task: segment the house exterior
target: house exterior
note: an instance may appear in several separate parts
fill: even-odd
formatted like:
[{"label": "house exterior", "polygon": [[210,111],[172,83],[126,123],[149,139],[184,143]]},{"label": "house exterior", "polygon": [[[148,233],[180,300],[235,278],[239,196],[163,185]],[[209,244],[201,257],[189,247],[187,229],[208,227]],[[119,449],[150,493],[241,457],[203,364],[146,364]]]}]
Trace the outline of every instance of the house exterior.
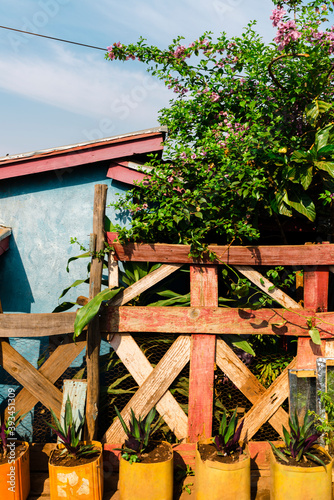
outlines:
[{"label": "house exterior", "polygon": [[[115,201],[118,193],[123,194],[134,181],[142,179],[145,175],[137,171],[138,166],[145,162],[148,154],[153,153],[161,155],[166,132],[165,127],[146,130],[79,144],[0,158],[0,301],[4,313],[43,313],[52,312],[58,304],[58,298],[62,291],[78,279],[86,279],[88,259],[79,259],[72,262],[68,274],[66,270],[68,259],[84,252],[76,244],[70,245],[71,238],[75,238],[88,249],[93,222],[94,185],[104,183],[108,185],[107,205]],[[12,338],[10,344],[36,368],[49,345],[48,337],[34,339]],[[16,381],[0,367],[0,412],[8,397],[8,388],[19,389]],[[39,437],[33,434],[33,411],[19,426],[20,435],[38,443]],[[79,295],[88,296],[88,285],[84,284],[70,290],[63,300],[74,302]],[[126,218],[121,219],[110,206],[105,212],[112,222],[128,223]],[[82,366],[84,351],[71,366]],[[111,350],[108,343],[102,341],[101,354]]]},{"label": "house exterior", "polygon": [[[76,279],[85,279],[87,275],[87,261],[80,259],[71,264],[70,273],[66,273],[66,265],[69,258],[82,253],[77,245],[70,245],[70,239],[75,238],[87,248],[92,227],[94,184],[103,183],[108,185],[107,205],[116,200],[117,193],[124,193],[135,180],[140,180],[144,174],[137,172],[137,165],[143,163],[149,153],[162,153],[162,144],[166,134],[166,128],[154,128],[146,130],[79,144],[0,158],[0,226],[6,226],[11,232],[4,239],[9,248],[2,257],[0,269],[0,298],[4,313],[34,313],[51,312],[58,304],[57,300],[63,289],[70,285]],[[83,285],[81,289],[71,291],[67,294],[68,300],[75,301],[77,296],[86,292],[87,288]],[[107,208],[107,214],[111,221],[125,223],[111,208]]]}]

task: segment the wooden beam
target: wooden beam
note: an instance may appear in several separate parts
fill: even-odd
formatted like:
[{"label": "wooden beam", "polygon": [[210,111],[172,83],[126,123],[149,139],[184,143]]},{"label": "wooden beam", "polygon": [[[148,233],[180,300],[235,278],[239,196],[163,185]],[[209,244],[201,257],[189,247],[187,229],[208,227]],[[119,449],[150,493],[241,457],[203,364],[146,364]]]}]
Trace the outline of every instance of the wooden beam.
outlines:
[{"label": "wooden beam", "polygon": [[[310,309],[298,310],[272,309],[249,310],[243,309],[228,309],[216,307],[141,307],[108,307],[103,313],[100,324],[102,332],[108,333],[137,332],[140,323],[140,331],[147,333],[174,333],[237,334],[272,334],[284,336],[309,336],[308,331],[307,320],[313,313]],[[315,324],[323,338],[332,338],[334,334],[334,312],[315,313]]]},{"label": "wooden beam", "polygon": [[[243,441],[246,437],[249,441],[265,422],[269,420],[275,414],[282,404],[289,397],[289,388],[288,371],[296,366],[296,358],[284,370],[258,400],[244,417],[244,426],[242,430],[241,437]],[[280,434],[282,437],[282,423],[287,429],[286,422],[280,422],[281,430]]]},{"label": "wooden beam", "polygon": [[107,241],[114,247],[116,258],[122,261],[137,261],[169,263],[203,263],[220,265],[226,263],[230,265],[244,265],[248,266],[263,265],[267,266],[280,265],[292,265],[296,266],[307,265],[334,265],[334,244],[322,245],[308,245],[304,246],[298,245],[266,246],[225,246],[213,245],[208,247],[210,251],[216,253],[218,257],[215,262],[210,261],[209,255],[205,255],[203,259],[197,259],[189,258],[190,245],[162,244],[146,244],[132,243],[125,245],[114,243],[114,233],[107,233]]},{"label": "wooden beam", "polygon": [[[147,378],[153,371],[153,367],[131,335],[127,334],[120,335],[116,333],[110,341],[110,344],[120,359],[139,386],[143,384]],[[156,408],[159,413],[172,431],[179,440],[187,438],[188,424],[188,418],[175,399],[168,390],[156,404]]]},{"label": "wooden beam", "polygon": [[[190,358],[190,336],[179,336],[148,377],[122,411],[121,414],[125,422],[128,423],[130,416],[130,409],[132,408],[136,415],[144,417],[166,392],[174,380],[188,362]],[[104,435],[102,439],[103,442],[122,442],[126,437],[118,417]]]},{"label": "wooden beam", "polygon": [[[192,335],[190,365],[189,388],[188,421],[188,438],[189,442],[196,442],[200,437],[209,438],[212,434],[213,396],[215,352],[215,346],[216,340],[214,335],[199,334],[197,335]],[[195,307],[200,306],[218,306],[218,277],[217,266],[190,265],[190,291],[191,305]]]},{"label": "wooden beam", "polygon": [[182,267],[182,264],[166,264],[153,271],[136,282],[132,285],[128,287],[123,291],[119,293],[109,302],[108,306],[119,306],[125,304],[165,278],[174,272]]},{"label": "wooden beam", "polygon": [[58,335],[68,334],[74,331],[74,323],[76,315],[76,312],[67,312],[63,313],[52,313],[4,314],[0,316],[0,337],[38,337]]},{"label": "wooden beam", "polygon": [[[54,384],[86,346],[86,341],[78,339],[75,344],[70,336],[62,342],[43,364],[38,371],[46,379],[51,383]],[[20,392],[16,395],[15,402],[15,409],[21,415],[28,412],[38,403],[39,399],[32,394],[26,387],[23,387]],[[7,410],[5,411],[5,418],[7,414]]]},{"label": "wooden beam", "polygon": [[[310,316],[311,319],[315,312],[326,312],[328,308],[328,296],[329,274],[329,270],[328,266],[313,266],[312,268],[304,267],[303,279],[304,283],[304,307],[314,311]],[[316,369],[316,359],[320,356],[324,356],[325,349],[324,340],[321,346],[314,344],[310,337],[306,338],[298,339],[297,356],[297,369]],[[330,245],[328,244],[316,245],[326,250]],[[305,248],[308,248],[314,245],[306,245]],[[316,322],[314,322],[314,326],[316,326]]]},{"label": "wooden beam", "polygon": [[[97,430],[98,405],[100,388],[99,371],[99,355],[101,339],[99,324],[99,317],[95,316],[88,326],[87,337],[87,350],[86,355],[87,377],[87,395],[86,410],[87,440],[91,441],[96,438]],[[95,252],[98,254],[104,250],[104,229],[105,209],[107,193],[107,185],[103,184],[96,184],[94,194],[93,225],[93,233],[96,238],[96,243]],[[90,300],[100,292],[101,288],[103,265],[103,257],[93,255],[90,269],[89,292],[89,298]]]},{"label": "wooden beam", "polygon": [[23,386],[29,388],[29,392],[46,407],[52,409],[58,418],[60,416],[62,401],[62,393],[37,370],[6,341],[0,339],[0,363],[5,370],[11,375]]},{"label": "wooden beam", "polygon": [[[216,362],[219,367],[230,379],[243,394],[254,404],[260,401],[266,392],[266,390],[254,375],[223,340],[218,339],[217,342]],[[272,415],[269,419],[269,422],[282,438],[283,437],[282,426],[283,424],[287,429],[289,416],[280,406]],[[288,397],[288,392],[285,396]]]},{"label": "wooden beam", "polygon": [[277,288],[266,278],[258,272],[249,266],[235,266],[235,269],[243,275],[274,300],[279,304],[286,308],[297,309],[301,309],[300,305],[285,293],[281,290]]}]

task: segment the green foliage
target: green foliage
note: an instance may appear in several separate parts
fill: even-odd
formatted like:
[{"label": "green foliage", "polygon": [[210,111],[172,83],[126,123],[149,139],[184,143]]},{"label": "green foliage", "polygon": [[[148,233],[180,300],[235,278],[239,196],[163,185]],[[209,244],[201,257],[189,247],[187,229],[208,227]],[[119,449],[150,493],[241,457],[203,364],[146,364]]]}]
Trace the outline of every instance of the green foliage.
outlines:
[{"label": "green foliage", "polygon": [[93,445],[88,444],[88,445],[81,443],[80,438],[84,423],[84,416],[79,416],[78,423],[74,422],[71,403],[68,395],[65,405],[64,425],[62,426],[52,409],[50,407],[50,411],[54,421],[54,424],[46,421],[45,422],[59,438],[64,447],[64,448],[61,454],[67,454],[70,456],[77,458],[89,456],[97,453],[97,451]]},{"label": "green foliage", "polygon": [[159,419],[153,426],[152,424],[156,415],[156,411],[155,407],[151,409],[149,413],[143,418],[139,416],[139,418],[136,417],[134,412],[131,408],[131,416],[129,426],[127,426],[119,411],[115,405],[115,410],[127,437],[121,450],[123,458],[131,462],[140,462],[142,455],[148,447],[152,440],[152,436],[161,424]]},{"label": "green foliage", "polygon": [[216,38],[208,31],[188,46],[182,45],[182,36],[176,38],[165,50],[150,45],[141,37],[137,44],[123,45],[117,42],[107,49],[106,60],[120,60],[137,59],[148,65],[148,71],[166,84],[175,94],[169,106],[160,111],[160,124],[168,126],[169,134],[165,144],[163,161],[152,155],[149,182],[140,182],[114,204],[114,208],[132,213],[131,228],[116,227],[121,242],[136,241],[190,244],[192,256],[202,255],[210,242],[226,243],[252,241],[259,237],[263,221],[282,230],[282,225],[288,217],[303,218],[313,223],[323,211],[323,201],[330,202],[334,187],[334,152],[332,84],[333,45],[331,28],[327,25],[327,13],[333,9],[330,1],[306,3],[292,0],[286,2],[274,2],[278,7],[271,18],[278,31],[273,43],[266,44],[256,32],[254,21],[248,24],[241,36],[229,39],[224,31]]},{"label": "green foliage", "polygon": [[226,411],[223,412],[219,428],[219,434],[212,438],[212,442],[215,446],[217,450],[217,455],[228,456],[234,453],[243,451],[239,442],[241,433],[243,427],[244,421],[237,427],[238,423],[237,410],[236,408],[228,422],[228,420]]},{"label": "green foliage", "polygon": [[334,403],[331,397],[328,393],[322,391],[318,391],[318,395],[320,398],[321,403],[325,411],[325,417],[321,416],[313,411],[309,410],[309,414],[314,418],[314,424],[317,431],[321,434],[324,439],[325,443],[328,445],[333,443],[334,425]]},{"label": "green foliage", "polygon": [[285,444],[285,448],[278,448],[269,441],[270,444],[275,455],[282,460],[287,463],[289,462],[288,457],[292,457],[299,463],[304,457],[321,465],[327,468],[322,460],[312,452],[312,448],[320,436],[320,433],[312,431],[313,421],[310,415],[306,413],[302,424],[299,423],[297,412],[295,412],[295,415],[289,418],[289,423],[290,431],[289,433],[283,425],[283,439]]}]

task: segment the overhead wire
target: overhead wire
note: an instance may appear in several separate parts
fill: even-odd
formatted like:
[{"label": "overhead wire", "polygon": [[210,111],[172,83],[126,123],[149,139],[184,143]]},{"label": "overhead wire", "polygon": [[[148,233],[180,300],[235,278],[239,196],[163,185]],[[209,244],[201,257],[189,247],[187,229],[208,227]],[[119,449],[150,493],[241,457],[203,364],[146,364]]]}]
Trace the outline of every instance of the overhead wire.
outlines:
[{"label": "overhead wire", "polygon": [[90,48],[99,50],[103,50],[104,52],[108,51],[106,50],[108,49],[99,47],[81,43],[68,40],[39,34],[27,31],[17,29],[9,27],[4,26],[0,26],[1,29],[4,29],[21,33],[35,36],[39,37],[53,40],[71,44]]}]

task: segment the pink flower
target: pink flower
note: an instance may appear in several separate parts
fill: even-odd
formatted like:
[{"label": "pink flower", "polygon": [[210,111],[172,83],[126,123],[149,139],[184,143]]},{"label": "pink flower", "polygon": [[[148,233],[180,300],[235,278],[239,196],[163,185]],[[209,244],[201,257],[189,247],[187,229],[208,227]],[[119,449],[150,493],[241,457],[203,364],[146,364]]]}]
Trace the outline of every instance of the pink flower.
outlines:
[{"label": "pink flower", "polygon": [[283,17],[286,13],[286,11],[279,6],[278,7],[278,8],[273,10],[270,19],[273,20],[273,26],[276,27],[279,23]]},{"label": "pink flower", "polygon": [[173,180],[173,176],[168,176],[167,179],[168,182],[171,183],[172,183],[174,179]]},{"label": "pink flower", "polygon": [[194,152],[191,156],[191,159],[196,159],[196,155]]},{"label": "pink flower", "polygon": [[212,102],[216,102],[219,101],[220,97],[218,93],[214,92],[212,94],[211,92],[210,99]]},{"label": "pink flower", "polygon": [[187,157],[186,153],[184,152],[182,152],[180,156],[182,159],[186,159]]}]

